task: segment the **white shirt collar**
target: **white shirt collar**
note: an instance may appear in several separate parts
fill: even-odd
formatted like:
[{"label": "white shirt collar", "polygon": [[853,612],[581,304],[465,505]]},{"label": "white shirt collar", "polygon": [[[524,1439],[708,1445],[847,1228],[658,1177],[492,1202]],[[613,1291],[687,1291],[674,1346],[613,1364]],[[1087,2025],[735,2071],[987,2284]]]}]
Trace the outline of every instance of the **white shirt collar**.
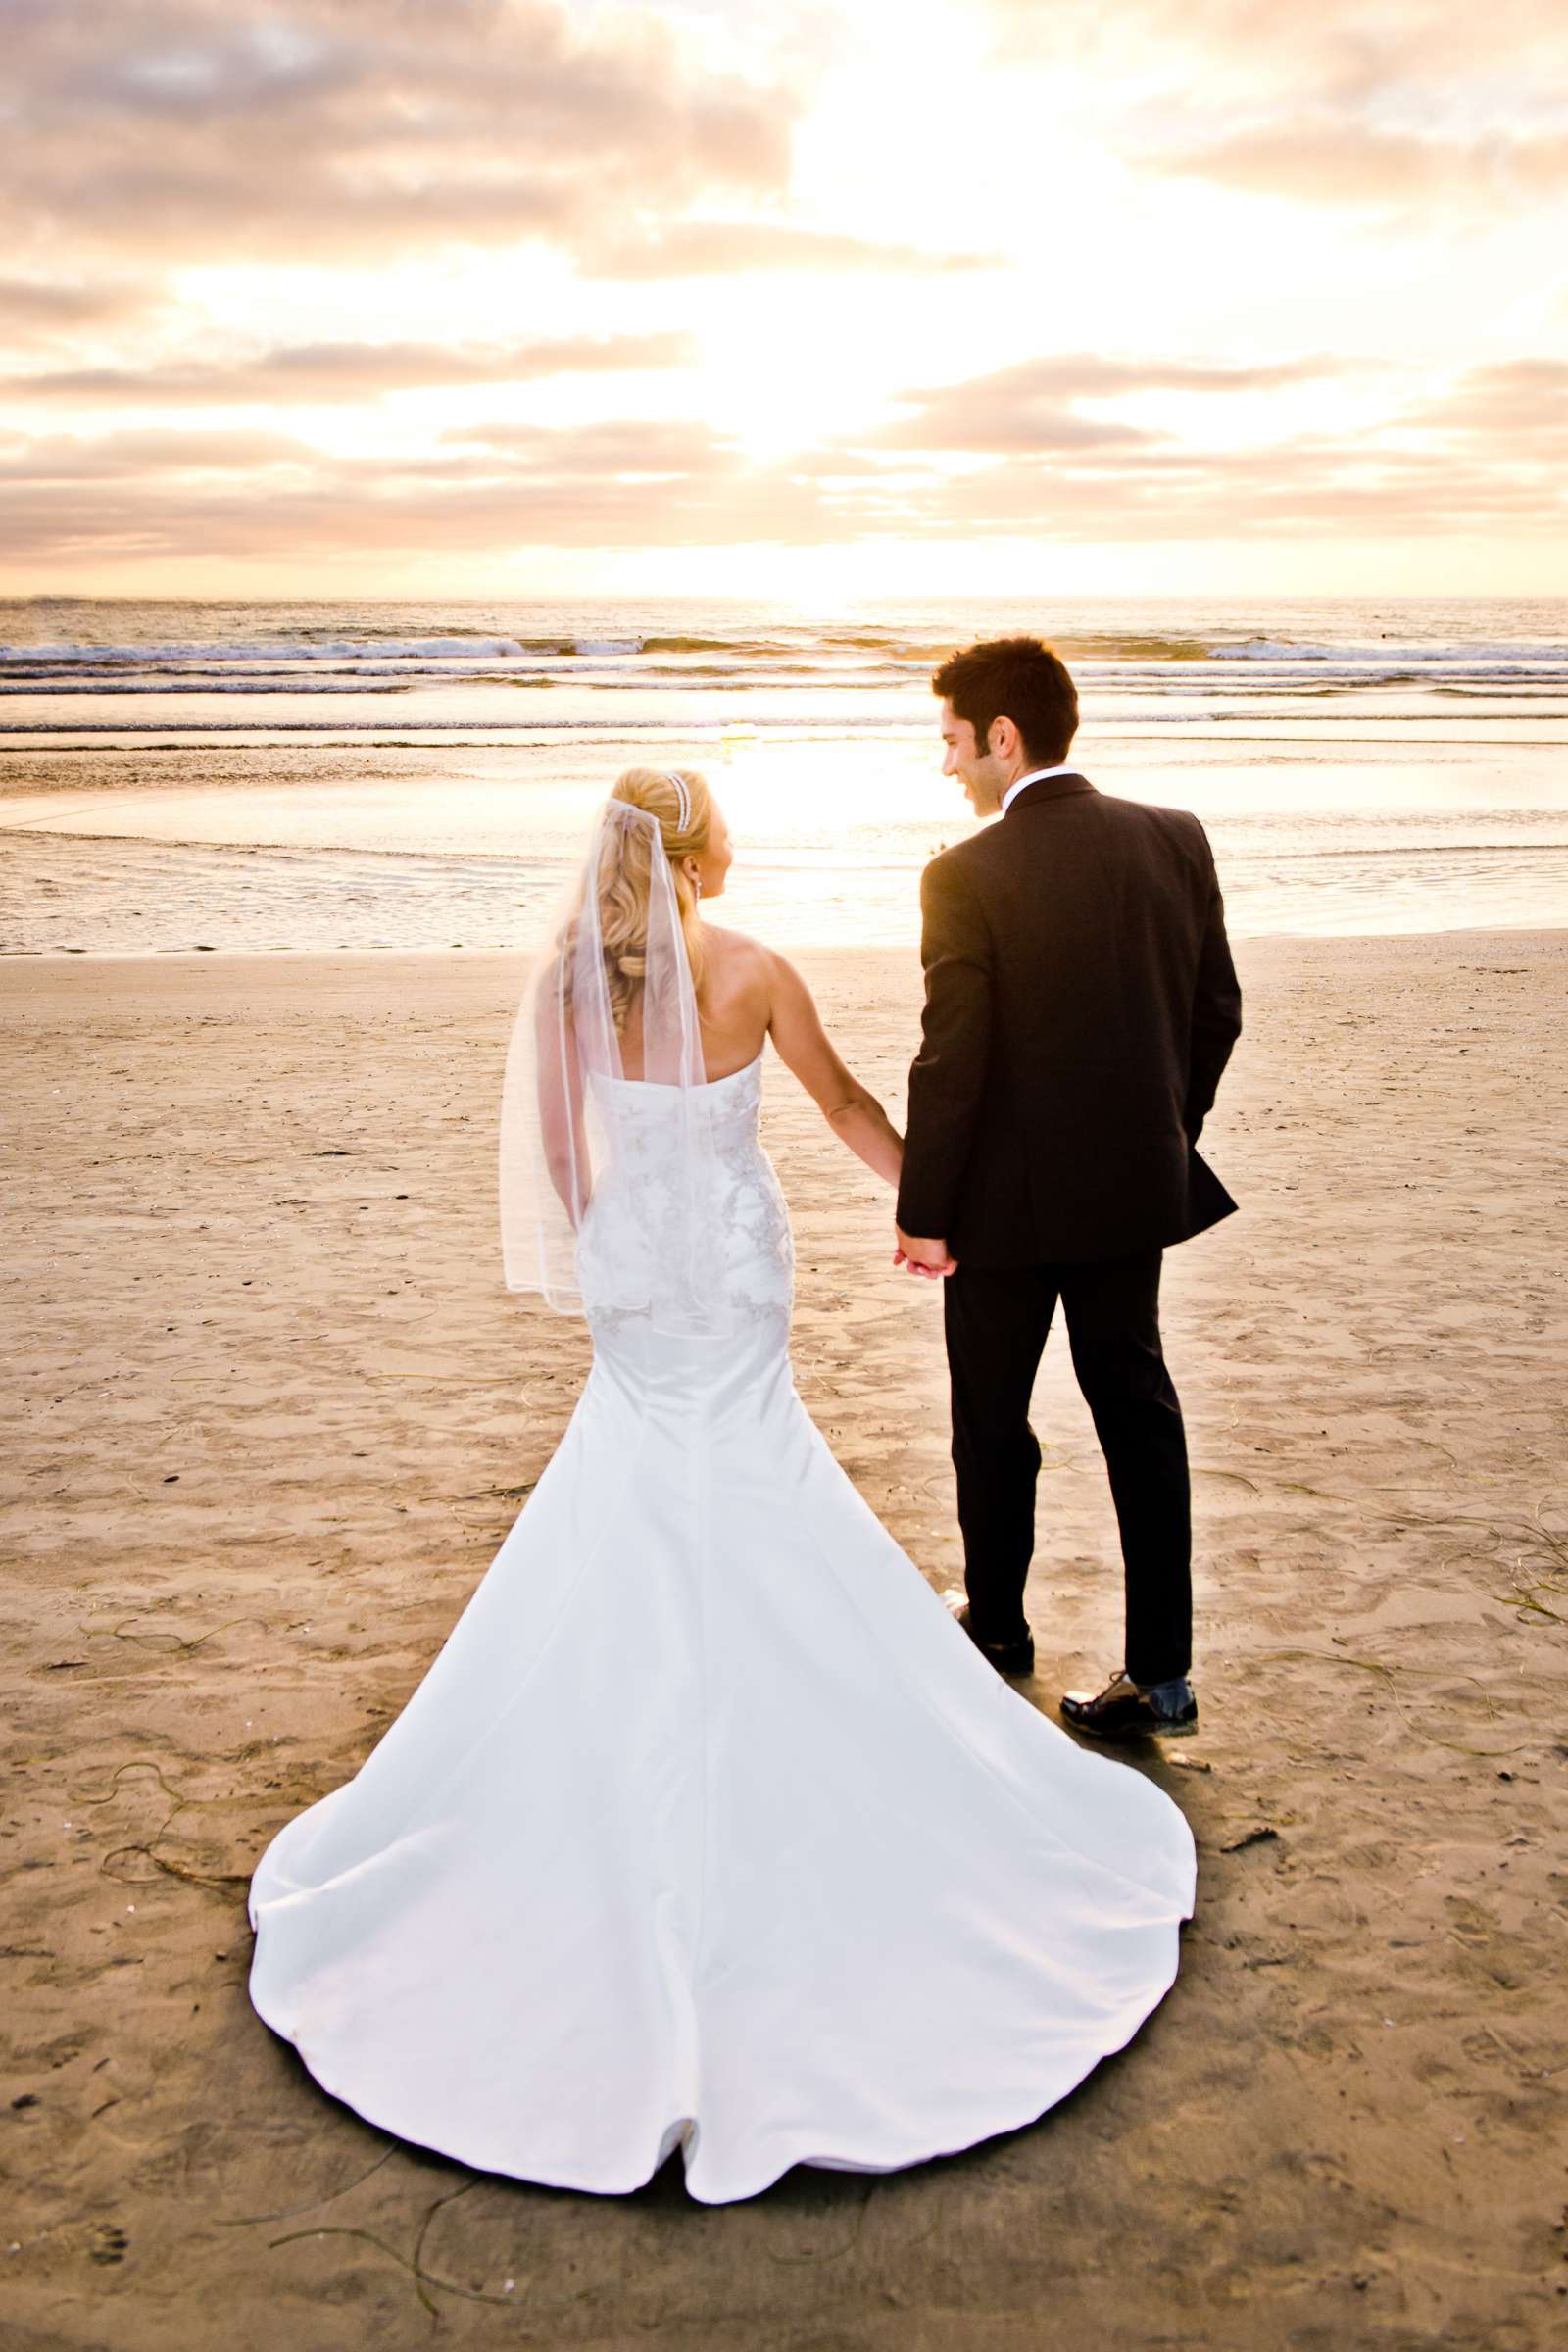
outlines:
[{"label": "white shirt collar", "polygon": [[1004,796],[1001,805],[1001,813],[1004,815],[1015,798],[1029,785],[1047,778],[1079,773],[1078,769],[1069,762],[1056,765],[1038,768],[1015,780]]}]

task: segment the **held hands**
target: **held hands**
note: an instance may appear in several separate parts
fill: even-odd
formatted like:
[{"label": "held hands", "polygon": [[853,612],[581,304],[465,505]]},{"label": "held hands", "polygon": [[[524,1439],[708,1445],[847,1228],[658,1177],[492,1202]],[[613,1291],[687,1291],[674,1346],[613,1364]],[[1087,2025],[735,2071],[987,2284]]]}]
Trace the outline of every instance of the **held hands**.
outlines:
[{"label": "held hands", "polygon": [[897,1248],[893,1261],[895,1267],[905,1266],[913,1276],[934,1280],[947,1277],[957,1271],[956,1262],[950,1254],[945,1239],[909,1236],[896,1226]]}]

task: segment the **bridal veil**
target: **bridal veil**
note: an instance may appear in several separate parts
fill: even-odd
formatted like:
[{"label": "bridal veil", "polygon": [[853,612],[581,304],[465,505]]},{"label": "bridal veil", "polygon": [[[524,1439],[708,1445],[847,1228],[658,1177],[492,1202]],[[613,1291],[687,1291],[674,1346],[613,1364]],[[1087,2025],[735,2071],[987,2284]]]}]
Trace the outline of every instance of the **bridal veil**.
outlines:
[{"label": "bridal veil", "polygon": [[[592,1233],[595,1203],[612,1170],[620,1174],[612,1298],[596,1279],[595,1303],[646,1316],[652,1329],[696,1337],[716,1327],[724,1300],[711,1231],[719,1161],[704,1063],[694,974],[662,827],[653,811],[612,797],[597,810],[587,848],[535,961],[514,1028],[505,1072],[500,1132],[500,1207],[506,1284],[513,1291],[537,1293],[559,1314],[583,1314],[582,1246]],[[650,1115],[657,1123],[658,1151],[646,1151]]]}]

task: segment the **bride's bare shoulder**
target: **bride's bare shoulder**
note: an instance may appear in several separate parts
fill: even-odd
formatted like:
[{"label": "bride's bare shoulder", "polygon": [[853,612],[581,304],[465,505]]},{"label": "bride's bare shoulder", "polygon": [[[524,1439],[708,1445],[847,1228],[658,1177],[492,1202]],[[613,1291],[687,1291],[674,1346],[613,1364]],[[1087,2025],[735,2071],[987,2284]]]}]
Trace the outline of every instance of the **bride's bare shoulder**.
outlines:
[{"label": "bride's bare shoulder", "polygon": [[723,927],[704,925],[710,968],[726,994],[740,994],[773,1008],[784,995],[799,991],[804,984],[795,966],[778,951],[749,934]]},{"label": "bride's bare shoulder", "polygon": [[760,978],[770,972],[776,961],[774,955],[763,943],[747,934],[731,928],[704,922],[703,930],[704,944],[709,958],[719,963],[738,980],[755,975]]},{"label": "bride's bare shoulder", "polygon": [[705,943],[715,951],[724,953],[737,952],[764,953],[760,942],[731,926],[717,924],[705,917],[702,926],[702,935]]}]

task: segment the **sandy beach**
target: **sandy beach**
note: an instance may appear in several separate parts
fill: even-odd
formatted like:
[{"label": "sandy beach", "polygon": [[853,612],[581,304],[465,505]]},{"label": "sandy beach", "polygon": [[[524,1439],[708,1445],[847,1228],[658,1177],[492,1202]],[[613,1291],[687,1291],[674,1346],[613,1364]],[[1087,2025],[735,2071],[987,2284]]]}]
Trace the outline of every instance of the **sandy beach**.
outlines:
[{"label": "sandy beach", "polygon": [[[1565,931],[1244,943],[1248,1027],[1204,1144],[1245,1212],[1168,1259],[1166,1328],[1197,1472],[1200,1739],[1139,1760],[1188,1812],[1200,1846],[1199,1904],[1175,1988],[1132,2046],[1037,2126],[946,2162],[876,2180],[799,2171],[748,2206],[695,2207],[672,2167],[636,2197],[604,2201],[478,2176],[392,2141],[323,2096],[246,2001],[248,1872],[280,1822],[352,1774],[426,1668],[557,1441],[584,1374],[585,1335],[503,1293],[494,1203],[495,1102],[520,965],[503,954],[15,958],[0,965],[5,1046],[5,1969],[10,2196],[0,2248],[4,2341],[19,2352],[344,2352],[435,2342],[736,2352],[1023,2352],[1094,2341],[1257,2352],[1453,2345],[1501,2352],[1558,2342],[1568,2305],[1568,1478],[1564,1478]],[[890,1269],[889,1202],[771,1061],[764,1122],[796,1220],[801,1393],[868,1500],[939,1589],[957,1583],[938,1297]],[[1058,1338],[1037,1398],[1047,1461],[1032,1595],[1040,1707],[1119,1662],[1120,1578],[1101,1462]],[[897,1107],[919,1015],[913,956],[874,950],[802,956],[831,1027],[856,1069]]]}]

